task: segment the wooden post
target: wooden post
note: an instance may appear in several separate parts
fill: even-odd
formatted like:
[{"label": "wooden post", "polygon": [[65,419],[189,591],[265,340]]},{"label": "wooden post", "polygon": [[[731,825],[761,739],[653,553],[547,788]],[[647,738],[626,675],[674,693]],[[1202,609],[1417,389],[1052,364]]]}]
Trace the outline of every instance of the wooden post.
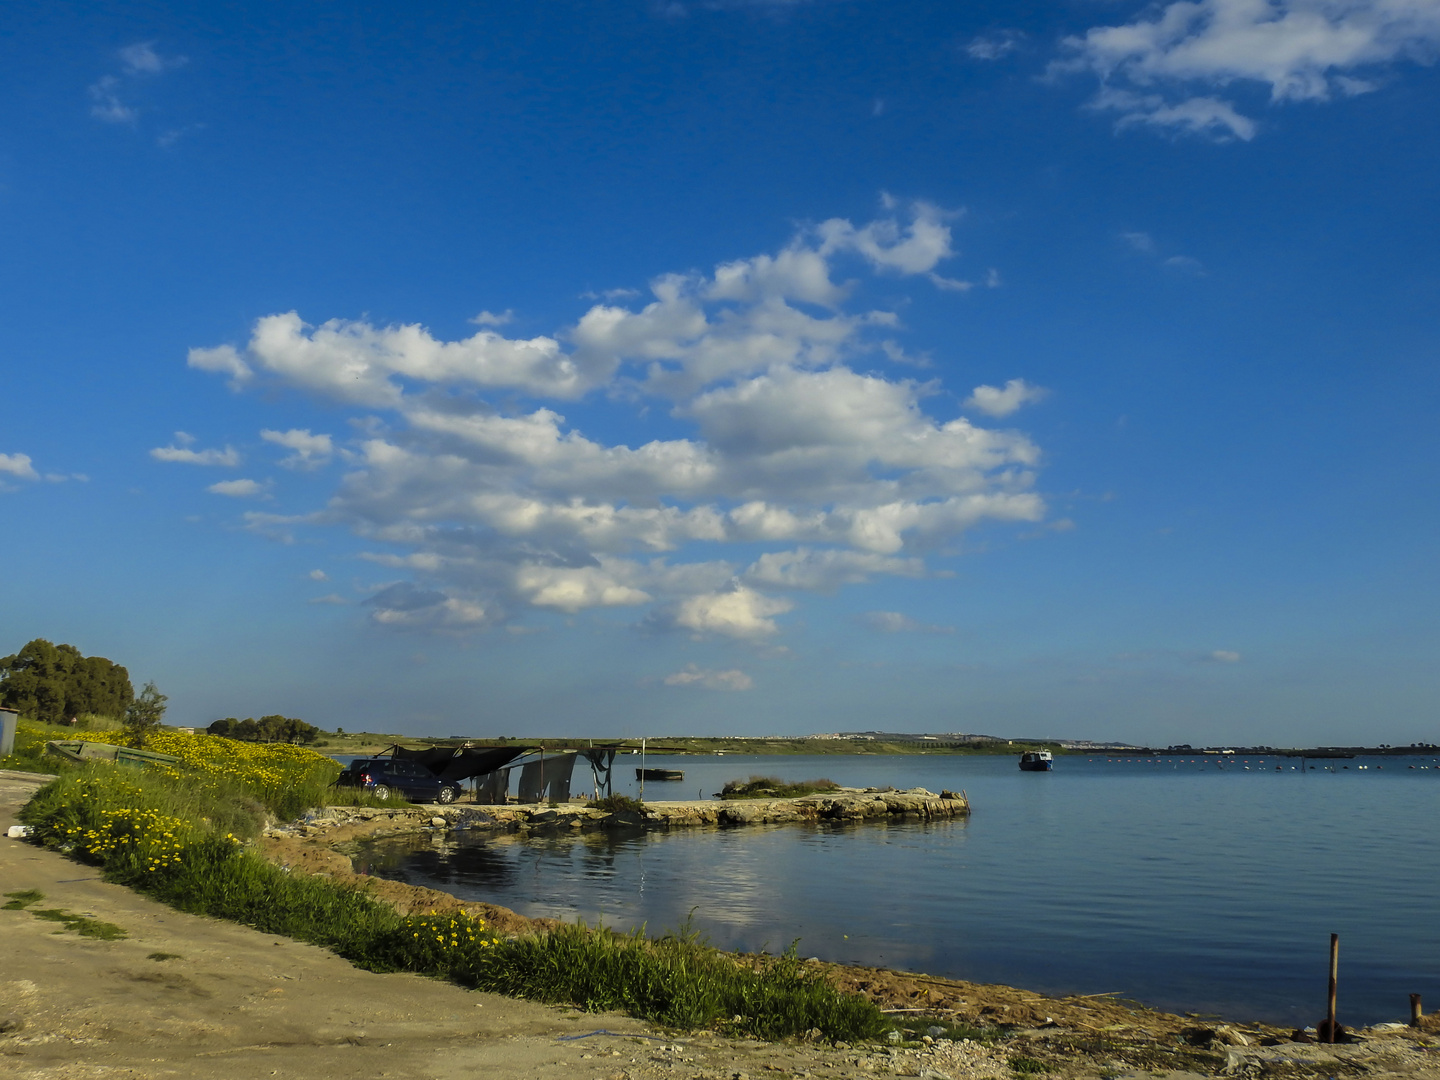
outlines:
[{"label": "wooden post", "polygon": [[1338,967],[1338,947],[1339,937],[1337,933],[1331,934],[1327,1021],[1327,1036],[1326,1041],[1333,1044],[1336,1040],[1336,1014]]},{"label": "wooden post", "polygon": [[1422,1014],[1422,995],[1417,993],[1413,993],[1409,995],[1410,1005],[1410,1026],[1418,1028]]}]

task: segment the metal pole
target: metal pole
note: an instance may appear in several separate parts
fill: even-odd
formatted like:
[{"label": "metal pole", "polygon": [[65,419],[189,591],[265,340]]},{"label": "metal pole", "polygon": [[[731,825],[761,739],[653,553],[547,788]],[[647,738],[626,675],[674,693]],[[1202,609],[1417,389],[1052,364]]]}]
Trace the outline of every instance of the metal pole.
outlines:
[{"label": "metal pole", "polygon": [[643,802],[645,770],[645,746],[646,740],[642,736],[642,758],[639,791],[640,801]]},{"label": "metal pole", "polygon": [[1418,993],[1413,993],[1409,995],[1410,1005],[1410,1026],[1418,1028],[1422,1014],[1422,996]]},{"label": "metal pole", "polygon": [[1333,1044],[1336,1040],[1336,1007],[1337,995],[1339,934],[1331,933],[1330,956],[1326,1042]]}]

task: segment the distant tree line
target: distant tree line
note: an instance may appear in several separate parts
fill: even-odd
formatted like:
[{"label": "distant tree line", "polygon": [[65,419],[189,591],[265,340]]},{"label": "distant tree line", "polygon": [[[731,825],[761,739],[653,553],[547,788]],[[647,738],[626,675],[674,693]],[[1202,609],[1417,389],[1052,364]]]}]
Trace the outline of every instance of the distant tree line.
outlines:
[{"label": "distant tree line", "polygon": [[135,697],[127,669],[103,657],[86,657],[74,646],[67,644],[56,645],[44,639],[34,639],[17,653],[0,659],[0,704],[40,722],[62,724],[85,714],[95,714],[118,719],[125,716]]},{"label": "distant tree line", "polygon": [[207,733],[241,741],[260,742],[284,742],[302,744],[312,744],[321,733],[320,729],[299,719],[274,714],[261,717],[258,721],[252,718],[241,720],[232,717],[214,721],[207,729]]}]

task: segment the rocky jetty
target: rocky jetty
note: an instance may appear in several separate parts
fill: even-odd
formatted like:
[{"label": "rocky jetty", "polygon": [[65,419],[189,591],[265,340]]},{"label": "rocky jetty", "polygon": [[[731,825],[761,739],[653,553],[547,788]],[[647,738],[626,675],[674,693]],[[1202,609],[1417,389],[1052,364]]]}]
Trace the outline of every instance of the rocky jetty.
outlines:
[{"label": "rocky jetty", "polygon": [[944,791],[937,795],[919,787],[904,791],[889,789],[844,789],[795,798],[695,801],[665,801],[646,803],[643,811],[604,811],[576,803],[554,805],[538,804],[373,807],[329,807],[291,823],[271,825],[265,835],[278,838],[325,838],[333,842],[431,830],[462,831],[475,829],[504,831],[615,828],[679,828],[705,826],[734,827],[763,824],[939,820],[967,816],[971,808],[964,794]]}]

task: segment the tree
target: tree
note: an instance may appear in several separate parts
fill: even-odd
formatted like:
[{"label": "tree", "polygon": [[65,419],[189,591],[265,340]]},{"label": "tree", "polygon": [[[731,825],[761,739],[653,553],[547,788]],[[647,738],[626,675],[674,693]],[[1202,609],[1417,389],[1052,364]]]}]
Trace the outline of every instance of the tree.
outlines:
[{"label": "tree", "polygon": [[166,709],[167,696],[160,693],[153,682],[147,682],[140,695],[134,699],[126,710],[124,732],[131,745],[136,748],[143,748],[147,738],[159,729]]},{"label": "tree", "polygon": [[316,727],[296,718],[289,718],[279,714],[273,714],[262,717],[258,722],[252,718],[239,721],[232,717],[215,721],[207,728],[207,733],[240,741],[269,742],[313,743],[321,732]]},{"label": "tree", "polygon": [[0,704],[44,723],[61,724],[78,715],[90,712],[119,718],[133,699],[133,689],[126,669],[102,657],[84,657],[76,647],[68,644],[55,645],[43,638],[28,642],[17,654],[0,658]]}]

